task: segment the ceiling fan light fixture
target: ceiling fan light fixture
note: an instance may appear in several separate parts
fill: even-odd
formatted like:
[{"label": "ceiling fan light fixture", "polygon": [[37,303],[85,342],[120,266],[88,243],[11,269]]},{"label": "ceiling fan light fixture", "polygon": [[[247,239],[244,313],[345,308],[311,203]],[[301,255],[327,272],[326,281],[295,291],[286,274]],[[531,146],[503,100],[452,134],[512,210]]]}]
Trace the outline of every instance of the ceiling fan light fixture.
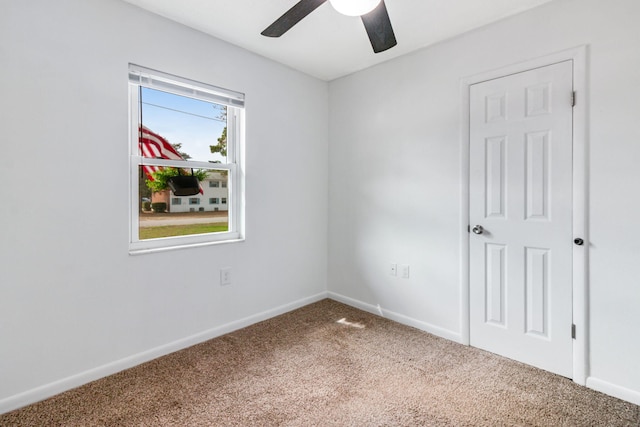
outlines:
[{"label": "ceiling fan light fixture", "polygon": [[[396,39],[384,0],[329,0],[333,8],[341,14],[353,16],[359,16],[363,23],[374,53],[383,52],[397,45]],[[319,7],[325,4],[328,0],[300,0],[262,32],[261,34],[268,37],[280,37],[288,31],[295,25]]]},{"label": "ceiling fan light fixture", "polygon": [[349,16],[360,16],[365,15],[375,9],[379,4],[382,0],[329,0],[333,8],[340,13]]}]

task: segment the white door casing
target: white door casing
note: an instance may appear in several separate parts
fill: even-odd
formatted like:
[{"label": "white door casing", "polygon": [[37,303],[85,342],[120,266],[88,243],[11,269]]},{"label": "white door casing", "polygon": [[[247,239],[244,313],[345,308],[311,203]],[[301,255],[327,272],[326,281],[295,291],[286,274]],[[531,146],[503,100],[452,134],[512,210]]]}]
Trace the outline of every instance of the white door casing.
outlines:
[{"label": "white door casing", "polygon": [[571,60],[470,85],[470,129],[469,218],[471,227],[478,225],[484,228],[483,234],[471,233],[469,244],[469,296],[470,344],[568,377],[572,377],[572,179],[572,117],[573,69]]}]

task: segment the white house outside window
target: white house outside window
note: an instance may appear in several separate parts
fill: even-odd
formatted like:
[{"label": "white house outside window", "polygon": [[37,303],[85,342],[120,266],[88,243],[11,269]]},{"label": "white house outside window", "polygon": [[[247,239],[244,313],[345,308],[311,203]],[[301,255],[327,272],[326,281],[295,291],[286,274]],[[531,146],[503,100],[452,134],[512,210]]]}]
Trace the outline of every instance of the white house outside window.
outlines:
[{"label": "white house outside window", "polygon": [[[243,197],[242,145],[244,94],[193,81],[131,64],[129,68],[131,189],[130,253],[140,253],[175,247],[197,245],[242,239]],[[209,206],[212,200],[222,200],[225,208]],[[162,227],[153,219],[162,213]],[[196,210],[188,205],[201,205]]]}]

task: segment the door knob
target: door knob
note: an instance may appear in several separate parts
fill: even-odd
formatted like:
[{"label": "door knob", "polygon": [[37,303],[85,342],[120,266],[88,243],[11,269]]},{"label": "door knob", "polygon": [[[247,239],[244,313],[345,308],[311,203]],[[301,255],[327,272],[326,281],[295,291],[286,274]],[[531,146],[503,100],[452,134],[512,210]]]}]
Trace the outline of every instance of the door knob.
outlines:
[{"label": "door knob", "polygon": [[472,228],[473,233],[479,235],[483,234],[484,230],[482,226],[481,225],[477,225]]},{"label": "door knob", "polygon": [[585,245],[584,244],[584,240],[580,238],[576,238],[575,240],[574,238],[574,244],[578,245],[579,246]]}]

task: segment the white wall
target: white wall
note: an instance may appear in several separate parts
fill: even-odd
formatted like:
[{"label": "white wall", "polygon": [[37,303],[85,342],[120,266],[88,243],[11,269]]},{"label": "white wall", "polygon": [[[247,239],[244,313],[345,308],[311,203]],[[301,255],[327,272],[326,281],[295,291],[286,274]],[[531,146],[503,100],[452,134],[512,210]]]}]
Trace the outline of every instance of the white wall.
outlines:
[{"label": "white wall", "polygon": [[[0,413],[5,411],[172,350],[325,296],[327,256],[328,84],[116,0],[3,0],[0,5],[0,183],[0,378]],[[128,62],[246,93],[246,242],[134,256],[128,255]],[[219,268],[232,267],[232,286],[219,286]]]},{"label": "white wall", "polygon": [[[636,0],[558,0],[544,6],[418,52],[330,83],[329,228],[329,290],[334,297],[370,309],[379,309],[391,317],[453,339],[461,339],[461,250],[460,240],[467,231],[460,228],[462,212],[461,203],[461,82],[463,78],[582,45],[588,45],[589,111],[588,115],[590,264],[589,287],[590,345],[590,372],[587,385],[640,404],[640,334],[637,327],[640,323],[640,229],[636,226],[640,215],[640,199],[636,188],[640,180],[640,81],[640,32],[637,25],[640,3]],[[410,279],[392,278],[387,272],[390,262],[410,264]]]}]

